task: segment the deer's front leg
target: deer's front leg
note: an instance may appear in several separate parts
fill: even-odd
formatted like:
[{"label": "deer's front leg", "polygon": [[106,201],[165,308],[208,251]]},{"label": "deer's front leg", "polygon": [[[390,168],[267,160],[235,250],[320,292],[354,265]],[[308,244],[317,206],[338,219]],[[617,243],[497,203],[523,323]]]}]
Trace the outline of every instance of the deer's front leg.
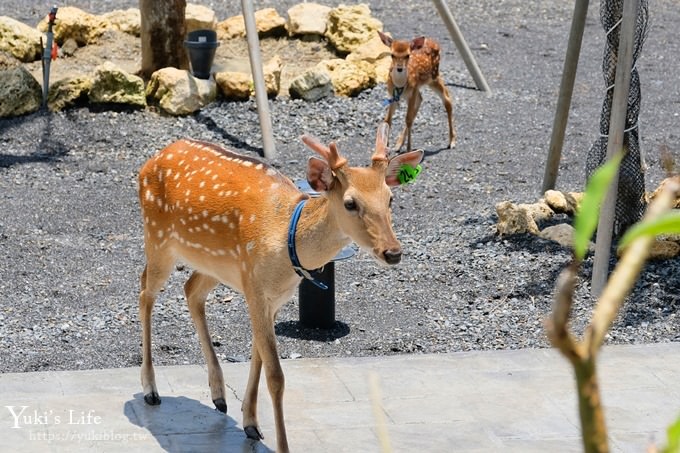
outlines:
[{"label": "deer's front leg", "polygon": [[208,293],[219,283],[216,279],[196,271],[191,276],[185,284],[185,292],[190,313],[200,340],[201,346],[208,368],[209,382],[212,400],[218,410],[223,413],[227,413],[227,407],[225,395],[225,387],[222,369],[216,356],[205,317],[205,304]]},{"label": "deer's front leg", "polygon": [[250,371],[244,399],[242,404],[243,422],[244,430],[248,438],[258,440],[264,438],[259,428],[257,417],[257,402],[259,383],[261,373],[262,361],[254,341],[252,347]]},{"label": "deer's front leg", "polygon": [[405,126],[401,134],[395,147],[398,151],[402,149],[405,138],[407,141],[407,151],[411,151],[411,134],[412,126],[422,101],[422,97],[418,89],[415,89],[409,94],[405,121]]},{"label": "deer's front leg", "polygon": [[[283,412],[283,399],[285,380],[278,356],[274,326],[274,319],[277,313],[271,309],[276,305],[274,301],[268,300],[264,297],[260,297],[253,301],[251,297],[248,302],[253,332],[253,344],[257,349],[264,370],[268,388],[272,402],[274,415],[277,439],[277,452],[284,453],[289,452]],[[250,385],[254,381],[255,375],[249,378],[248,388],[252,391],[256,391],[256,385]],[[250,366],[252,372],[256,365],[254,364]],[[253,397],[247,394],[248,398]]]}]

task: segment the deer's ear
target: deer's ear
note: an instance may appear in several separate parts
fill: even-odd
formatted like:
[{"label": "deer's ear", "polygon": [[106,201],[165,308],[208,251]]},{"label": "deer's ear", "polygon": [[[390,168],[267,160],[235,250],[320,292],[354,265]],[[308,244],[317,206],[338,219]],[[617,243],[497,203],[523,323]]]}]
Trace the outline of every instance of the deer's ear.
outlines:
[{"label": "deer's ear", "polygon": [[334,178],[331,168],[325,160],[315,157],[310,157],[308,161],[307,172],[307,181],[314,190],[318,192],[322,192],[332,189]]},{"label": "deer's ear", "polygon": [[382,32],[378,30],[379,31],[377,31],[383,44],[387,46],[387,47],[391,47],[392,41],[393,43],[393,39]]},{"label": "deer's ear", "polygon": [[399,154],[391,158],[388,165],[385,180],[387,185],[391,187],[397,186],[401,184],[399,177],[399,173],[401,170],[403,165],[407,165],[414,168],[421,162],[424,156],[424,152],[421,150],[415,150],[410,152]]},{"label": "deer's ear", "polygon": [[424,45],[425,39],[424,35],[419,37],[415,38],[411,41],[410,46],[411,51],[417,50],[423,47]]}]

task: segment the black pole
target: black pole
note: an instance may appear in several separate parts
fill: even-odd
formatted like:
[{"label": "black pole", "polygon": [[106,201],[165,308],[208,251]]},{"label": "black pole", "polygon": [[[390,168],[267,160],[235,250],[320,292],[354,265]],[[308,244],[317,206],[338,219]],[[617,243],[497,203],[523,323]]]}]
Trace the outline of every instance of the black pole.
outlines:
[{"label": "black pole", "polygon": [[325,290],[318,287],[313,283],[307,279],[303,279],[299,287],[299,316],[301,324],[306,327],[311,328],[332,329],[335,324],[335,311],[334,262],[332,261],[325,265],[322,270],[312,274],[315,278],[324,283],[329,288]]}]

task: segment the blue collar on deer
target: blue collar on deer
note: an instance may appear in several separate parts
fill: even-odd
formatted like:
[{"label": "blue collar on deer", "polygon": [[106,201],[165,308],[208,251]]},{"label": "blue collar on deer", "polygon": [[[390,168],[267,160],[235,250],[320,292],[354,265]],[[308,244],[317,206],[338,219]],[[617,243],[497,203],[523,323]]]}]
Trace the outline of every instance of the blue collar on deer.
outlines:
[{"label": "blue collar on deer", "polygon": [[288,232],[288,239],[287,244],[290,261],[291,261],[293,268],[298,275],[310,281],[318,287],[326,291],[329,287],[322,282],[314,278],[312,274],[317,272],[321,269],[312,270],[308,270],[302,267],[296,252],[295,241],[295,235],[298,221],[303,208],[307,200],[308,199],[302,199],[296,206],[290,220]]},{"label": "blue collar on deer", "polygon": [[403,94],[405,87],[396,87],[396,85],[393,89],[392,97],[387,99],[383,99],[383,106],[387,106],[393,103],[399,102],[402,94]]}]

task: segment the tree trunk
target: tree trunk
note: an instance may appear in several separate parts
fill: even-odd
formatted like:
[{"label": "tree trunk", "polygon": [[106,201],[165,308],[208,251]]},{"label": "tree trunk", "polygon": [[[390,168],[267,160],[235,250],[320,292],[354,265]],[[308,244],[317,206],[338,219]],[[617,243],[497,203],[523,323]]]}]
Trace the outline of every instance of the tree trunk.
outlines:
[{"label": "tree trunk", "polygon": [[141,19],[141,29],[142,61],[140,75],[145,79],[149,79],[153,72],[166,67],[175,67],[181,69],[189,69],[187,56],[183,43],[185,36],[185,16],[186,0],[139,0]]}]

